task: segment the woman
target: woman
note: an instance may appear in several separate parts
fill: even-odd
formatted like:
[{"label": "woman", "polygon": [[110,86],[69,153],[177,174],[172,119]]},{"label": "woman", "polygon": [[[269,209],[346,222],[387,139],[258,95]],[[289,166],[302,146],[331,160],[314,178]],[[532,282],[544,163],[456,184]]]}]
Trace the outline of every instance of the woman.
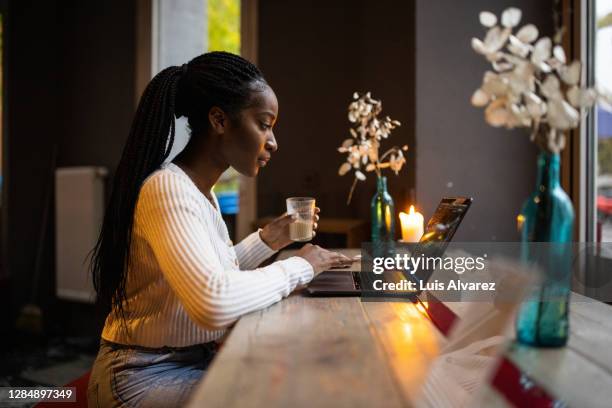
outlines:
[{"label": "woman", "polygon": [[[241,315],[266,307],[278,301],[325,269],[349,262],[343,255],[307,243],[294,257],[257,269],[259,264],[289,243],[288,226],[293,219],[286,214],[233,246],[219,211],[219,205],[211,189],[222,173],[230,166],[246,176],[256,176],[277,149],[273,128],[278,116],[278,104],[275,94],[254,65],[238,56],[223,52],[212,52],[200,56],[180,67],[167,68],[154,77],[142,95],[115,177],[109,204],[92,260],[92,273],[99,300],[111,308],[102,333],[100,350],[93,368],[88,390],[90,407],[136,406],[153,407],[182,406],[214,355],[217,343]],[[188,118],[191,134],[188,146],[170,163],[164,164],[174,141],[175,116]]]}]

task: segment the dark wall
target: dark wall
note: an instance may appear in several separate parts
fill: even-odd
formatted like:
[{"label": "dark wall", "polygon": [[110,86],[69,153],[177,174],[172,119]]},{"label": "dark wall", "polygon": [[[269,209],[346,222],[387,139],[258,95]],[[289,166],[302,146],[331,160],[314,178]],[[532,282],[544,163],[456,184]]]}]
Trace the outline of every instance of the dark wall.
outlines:
[{"label": "dark wall", "polygon": [[518,0],[508,1],[473,0],[467,1],[437,0],[416,2],[416,132],[417,138],[416,177],[417,199],[428,218],[442,195],[469,195],[475,198],[473,206],[456,236],[456,240],[517,241],[516,218],[523,202],[535,186],[536,149],[529,141],[528,134],[523,130],[494,129],[485,123],[482,109],[470,106],[470,96],[481,84],[483,73],[490,67],[481,56],[472,51],[469,40],[473,37],[483,38],[486,30],[479,24],[478,15],[481,10],[489,10],[499,15],[508,6],[520,7],[524,13],[521,24],[534,22],[548,36],[552,32],[553,0],[538,1]]},{"label": "dark wall", "polygon": [[[50,179],[48,172],[53,141],[57,139],[59,132],[59,107],[57,101],[58,84],[59,80],[57,34],[59,29],[57,8],[53,2],[24,2],[14,1],[9,4],[9,13],[6,19],[6,39],[7,79],[4,90],[7,94],[7,105],[4,110],[8,124],[8,130],[4,137],[5,160],[3,173],[5,186],[1,204],[7,208],[3,213],[3,226],[6,230],[7,242],[3,242],[6,262],[2,265],[9,270],[12,303],[6,305],[7,299],[3,299],[3,307],[10,306],[11,315],[28,299],[32,285],[38,232],[42,217],[44,191]],[[46,268],[50,265],[51,248],[45,248]]]},{"label": "dark wall", "polygon": [[60,166],[100,165],[112,170],[116,167],[134,115],[135,73],[135,9],[132,1],[116,0],[99,2],[93,0],[83,1],[76,0],[68,2],[62,1],[62,27],[61,38],[63,62],[62,79],[61,104],[65,113],[62,127],[59,162]]},{"label": "dark wall", "polygon": [[[275,133],[280,148],[269,164],[258,176],[258,216],[278,214],[285,210],[285,198],[294,195],[315,195],[322,210],[322,216],[369,218],[369,203],[375,189],[375,177],[371,175],[365,183],[359,183],[350,206],[346,207],[346,200],[352,181],[352,176],[339,177],[337,171],[345,157],[335,150],[348,135],[347,107],[354,91],[371,91],[374,97],[383,101],[383,114],[401,121],[403,125],[394,132],[386,146],[408,144],[414,148],[414,2],[384,0],[375,2],[360,0],[324,1],[294,2],[278,0],[259,1],[259,65],[279,98],[279,118]],[[414,156],[410,153],[407,167],[397,176],[389,174],[390,191],[400,209],[405,207],[414,183]]]},{"label": "dark wall", "polygon": [[49,220],[44,236],[43,264],[36,299],[47,312],[54,313],[54,266],[53,198],[45,198],[53,191],[52,152],[57,145],[57,166],[98,165],[113,169],[118,161],[134,109],[134,5],[120,0],[103,1],[38,1],[20,0],[9,2],[8,65],[8,132],[6,136],[7,158],[6,168],[7,196],[2,205],[8,205],[8,219],[4,220],[9,240],[6,244],[8,267],[10,273],[14,307],[17,311],[28,298],[33,285],[36,254],[45,205],[51,203]]}]

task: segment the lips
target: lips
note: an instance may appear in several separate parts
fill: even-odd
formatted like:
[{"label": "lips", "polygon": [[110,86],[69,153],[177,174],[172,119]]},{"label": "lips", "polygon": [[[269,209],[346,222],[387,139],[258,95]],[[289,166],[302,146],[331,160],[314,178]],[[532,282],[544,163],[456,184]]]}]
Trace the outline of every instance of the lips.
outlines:
[{"label": "lips", "polygon": [[264,158],[258,158],[258,163],[260,167],[265,167],[270,159],[270,157],[266,157]]}]

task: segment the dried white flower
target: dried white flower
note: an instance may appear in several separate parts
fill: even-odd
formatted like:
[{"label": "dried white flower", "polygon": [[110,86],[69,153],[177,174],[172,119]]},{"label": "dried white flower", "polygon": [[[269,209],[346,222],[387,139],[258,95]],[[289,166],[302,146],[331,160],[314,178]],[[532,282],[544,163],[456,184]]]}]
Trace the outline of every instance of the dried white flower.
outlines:
[{"label": "dried white flower", "polygon": [[352,167],[350,163],[346,162],[342,164],[339,169],[338,172],[339,175],[342,176],[349,172],[350,171]]},{"label": "dried white flower", "polygon": [[486,106],[489,102],[490,99],[488,94],[481,89],[477,89],[472,96],[471,101],[472,105],[476,106],[477,107],[481,107]]},{"label": "dried white flower", "polygon": [[[472,38],[471,45],[475,52],[483,56],[491,63],[493,70],[484,72],[482,84],[471,96],[471,105],[484,108],[485,121],[492,126],[511,128],[520,127],[531,128],[530,138],[535,141],[543,148],[556,152],[560,151],[565,144],[564,131],[577,127],[580,120],[580,109],[591,107],[599,101],[602,106],[612,108],[612,95],[593,89],[580,87],[581,65],[579,61],[568,62],[563,48],[555,40],[555,46],[549,37],[542,37],[538,39],[539,31],[533,24],[527,24],[521,27],[515,35],[512,31],[520,22],[522,15],[521,10],[512,7],[505,10],[498,21],[495,15],[486,11],[479,14],[480,23],[488,29],[484,39]],[[397,154],[389,164],[393,168],[400,159]],[[563,30],[559,30],[555,39],[561,34]]]},{"label": "dried white flower", "polygon": [[573,86],[566,92],[567,99],[572,106],[578,108],[587,108],[593,106],[597,100],[597,92],[593,89],[582,89],[577,86]]},{"label": "dried white flower", "polygon": [[342,143],[342,147],[345,148],[347,148],[353,145],[354,141],[353,139],[347,139]]},{"label": "dried white flower", "polygon": [[504,98],[500,98],[493,101],[485,110],[485,119],[487,123],[494,127],[500,127],[506,125],[509,119],[509,113],[505,105],[506,101]]},{"label": "dried white flower", "polygon": [[565,64],[566,62],[566,58],[565,53],[562,46],[558,45],[555,45],[553,49],[553,55],[561,64]]},{"label": "dried white flower", "polygon": [[509,29],[503,29],[498,26],[493,26],[487,33],[484,40],[484,45],[486,53],[490,54],[494,53],[502,48],[505,44],[511,32]]},{"label": "dried white flower", "polygon": [[534,51],[533,49],[531,60],[534,65],[544,71],[548,69],[545,63],[551,56],[551,51],[552,43],[549,37],[544,37],[537,40],[534,46]]},{"label": "dried white flower", "polygon": [[535,120],[539,120],[546,112],[547,106],[545,102],[538,96],[532,92],[526,92],[525,95],[526,104],[527,110],[532,118]]},{"label": "dried white flower", "polygon": [[497,22],[497,17],[493,13],[486,11],[484,11],[479,14],[480,22],[482,25],[489,28],[495,26]]},{"label": "dried white flower", "polygon": [[577,85],[580,79],[581,67],[581,63],[578,61],[574,61],[568,66],[563,66],[558,70],[560,78],[568,85]]},{"label": "dried white flower", "polygon": [[560,82],[556,75],[552,74],[546,75],[546,77],[540,88],[543,95],[549,99],[561,99],[562,97],[560,89]]},{"label": "dried white flower", "polygon": [[[355,91],[352,101],[349,105],[348,116],[349,121],[355,125],[350,128],[351,138],[345,139],[342,144],[337,150],[341,153],[347,153],[346,162],[341,165],[338,171],[339,176],[345,175],[353,169],[355,178],[348,200],[349,204],[357,180],[365,181],[366,176],[362,170],[362,165],[365,172],[376,172],[379,177],[382,169],[389,168],[397,174],[406,162],[403,151],[409,150],[407,144],[400,148],[395,146],[379,156],[379,149],[381,141],[388,138],[392,130],[402,125],[399,121],[392,119],[388,116],[382,118],[378,117],[382,110],[382,105],[381,101],[373,99],[370,92],[361,95]],[[389,161],[383,161],[389,156]]]},{"label": "dried white flower", "polygon": [[566,130],[574,128],[578,125],[580,117],[578,111],[564,100],[556,99],[549,102],[548,107],[548,114],[547,114],[549,125],[554,128],[560,130]]},{"label": "dried white flower", "polygon": [[516,35],[517,38],[524,43],[531,43],[535,41],[538,37],[539,32],[535,25],[531,24],[527,24],[518,31]]},{"label": "dried white flower", "polygon": [[511,7],[507,9],[502,13],[501,22],[504,27],[512,28],[518,25],[521,19],[522,13],[520,9]]},{"label": "dried white flower", "polygon": [[507,91],[508,87],[508,83],[505,78],[493,72],[487,71],[484,76],[483,83],[481,88],[487,95],[496,97],[504,95]]},{"label": "dried white flower", "polygon": [[471,43],[473,49],[478,53],[483,55],[486,54],[486,49],[484,44],[480,39],[476,38],[472,38]]}]

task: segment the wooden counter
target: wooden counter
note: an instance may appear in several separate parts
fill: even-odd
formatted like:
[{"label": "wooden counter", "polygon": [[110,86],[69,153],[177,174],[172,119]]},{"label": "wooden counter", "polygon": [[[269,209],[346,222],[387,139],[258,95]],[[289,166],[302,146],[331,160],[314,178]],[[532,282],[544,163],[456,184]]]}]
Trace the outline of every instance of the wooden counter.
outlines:
[{"label": "wooden counter", "polygon": [[[445,337],[418,305],[411,302],[361,302],[359,298],[310,298],[297,293],[271,307],[245,316],[238,322],[193,395],[191,406],[196,407],[401,407],[414,405],[433,360],[439,356]],[[523,385],[528,388],[535,383],[552,397],[575,407],[612,407],[612,307],[574,294],[571,307],[571,337],[567,347],[559,349],[534,349],[512,345],[505,357],[523,371]],[[485,385],[481,391],[485,406],[513,406],[493,386]],[[465,308],[462,304],[456,303],[449,306],[459,317]],[[348,250],[347,256],[359,251]],[[291,255],[285,252],[280,258]]]}]

